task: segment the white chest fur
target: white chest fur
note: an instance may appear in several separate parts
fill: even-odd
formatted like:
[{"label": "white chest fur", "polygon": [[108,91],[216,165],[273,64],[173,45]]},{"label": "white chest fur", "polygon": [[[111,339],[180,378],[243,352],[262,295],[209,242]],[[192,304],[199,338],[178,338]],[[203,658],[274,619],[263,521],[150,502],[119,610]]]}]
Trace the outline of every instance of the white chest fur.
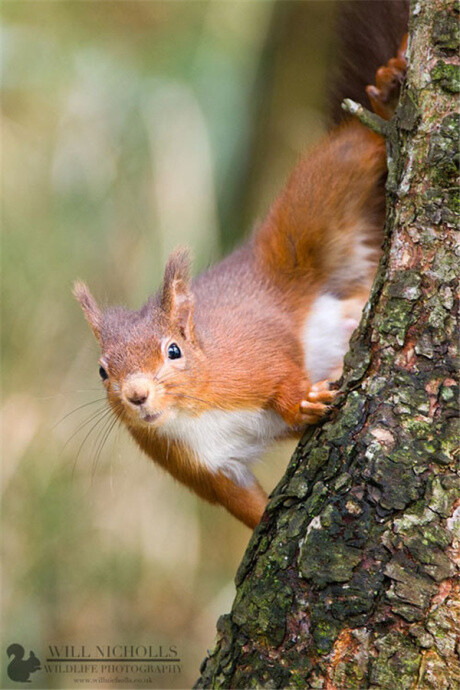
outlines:
[{"label": "white chest fur", "polygon": [[249,467],[252,462],[258,459],[269,441],[283,434],[288,427],[280,416],[273,411],[265,410],[254,411],[248,410],[232,411],[212,410],[195,417],[183,412],[179,412],[159,429],[159,433],[169,438],[183,443],[194,452],[200,462],[206,465],[213,473],[221,471],[240,486],[247,486],[253,483],[254,479]]},{"label": "white chest fur", "polygon": [[343,358],[347,351],[350,337],[358,322],[353,318],[349,318],[344,307],[345,302],[329,294],[323,294],[316,299],[304,325],[303,337],[305,366],[310,378],[313,383],[320,381],[329,377],[333,371],[341,366]]}]

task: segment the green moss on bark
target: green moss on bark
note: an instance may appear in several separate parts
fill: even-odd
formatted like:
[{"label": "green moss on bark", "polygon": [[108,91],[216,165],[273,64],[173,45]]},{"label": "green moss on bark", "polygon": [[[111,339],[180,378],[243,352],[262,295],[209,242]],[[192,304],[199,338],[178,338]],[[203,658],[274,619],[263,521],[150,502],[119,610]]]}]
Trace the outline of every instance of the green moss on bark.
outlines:
[{"label": "green moss on bark", "polygon": [[457,223],[458,117],[453,96],[459,89],[455,53],[459,39],[451,0],[436,0],[432,3],[415,3],[411,32],[411,65],[399,112],[389,128],[390,171],[386,252],[373,289],[371,302],[346,358],[344,390],[330,419],[318,429],[310,429],[302,440],[253,537],[237,576],[238,593],[230,616],[220,619],[218,644],[205,663],[197,687],[338,687],[398,690],[460,686],[460,676],[455,641],[459,625],[457,575],[453,554],[459,543],[460,508],[456,508],[460,490],[456,449],[458,435],[457,418],[455,292],[458,264],[452,233]]}]

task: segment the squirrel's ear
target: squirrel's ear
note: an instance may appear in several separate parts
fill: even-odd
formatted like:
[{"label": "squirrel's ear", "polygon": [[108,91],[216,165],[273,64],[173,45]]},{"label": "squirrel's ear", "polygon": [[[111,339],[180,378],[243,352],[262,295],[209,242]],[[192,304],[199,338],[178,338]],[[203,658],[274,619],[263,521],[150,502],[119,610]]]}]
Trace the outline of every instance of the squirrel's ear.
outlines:
[{"label": "squirrel's ear", "polygon": [[79,302],[84,312],[84,314],[98,342],[101,343],[102,313],[90,291],[86,284],[80,281],[75,281],[73,288],[73,294]]},{"label": "squirrel's ear", "polygon": [[161,299],[161,305],[171,322],[179,326],[182,331],[184,336],[190,340],[194,341],[193,308],[193,296],[190,289],[190,257],[188,251],[184,249],[177,249],[169,258],[165,270]]}]

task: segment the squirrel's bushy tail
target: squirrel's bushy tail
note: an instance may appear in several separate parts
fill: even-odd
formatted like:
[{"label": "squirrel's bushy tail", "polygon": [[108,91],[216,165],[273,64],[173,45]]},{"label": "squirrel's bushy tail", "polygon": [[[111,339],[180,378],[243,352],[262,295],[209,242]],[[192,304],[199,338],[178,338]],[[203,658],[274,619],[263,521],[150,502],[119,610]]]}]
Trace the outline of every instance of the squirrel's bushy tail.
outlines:
[{"label": "squirrel's bushy tail", "polygon": [[[259,266],[276,281],[290,282],[293,293],[301,290],[304,281],[342,297],[348,296],[359,288],[369,289],[381,248],[384,219],[384,182],[386,174],[385,144],[383,139],[352,119],[345,120],[337,114],[335,118],[344,121],[326,137],[298,164],[285,188],[273,205],[267,219],[255,234],[255,245]],[[334,100],[338,103],[342,98],[350,97],[364,103],[368,102],[364,87],[374,82],[376,70],[396,54],[406,29],[408,3],[404,0],[380,0],[376,1],[345,2],[340,10],[339,23],[342,32],[341,63],[340,76],[334,80]]]},{"label": "squirrel's bushy tail", "polygon": [[360,286],[368,285],[372,267],[375,267],[381,243],[384,214],[384,197],[382,185],[386,170],[385,144],[382,138],[357,123],[352,122],[339,127],[319,143],[296,167],[286,186],[273,205],[267,218],[255,233],[255,247],[259,265],[275,282],[290,283],[295,291],[302,290],[303,281],[344,297]]}]

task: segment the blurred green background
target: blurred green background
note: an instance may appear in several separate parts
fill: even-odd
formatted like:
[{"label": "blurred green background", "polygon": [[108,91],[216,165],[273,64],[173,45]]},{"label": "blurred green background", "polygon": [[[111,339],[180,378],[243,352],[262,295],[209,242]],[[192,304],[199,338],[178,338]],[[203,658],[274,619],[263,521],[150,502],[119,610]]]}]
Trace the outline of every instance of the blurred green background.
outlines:
[{"label": "blurred green background", "polygon": [[[153,679],[152,688],[187,688],[197,677],[200,662],[213,643],[217,616],[229,610],[234,593],[233,578],[251,533],[222,510],[202,503],[141,455],[122,428],[109,431],[108,418],[91,417],[104,406],[98,374],[98,349],[70,290],[74,278],[84,278],[100,301],[138,307],[159,284],[166,255],[179,243],[193,248],[196,272],[228,252],[264,214],[300,154],[320,137],[334,5],[330,2],[249,1],[169,2],[46,2],[4,2],[2,10],[2,163],[3,297],[2,663],[4,688],[13,686],[5,674],[7,645],[17,641],[43,658],[49,644],[174,644],[182,659],[180,676],[160,675]],[[270,453],[255,472],[269,491],[283,473],[293,444]],[[35,687],[74,687],[71,676],[51,677],[39,672],[32,677]]]}]

